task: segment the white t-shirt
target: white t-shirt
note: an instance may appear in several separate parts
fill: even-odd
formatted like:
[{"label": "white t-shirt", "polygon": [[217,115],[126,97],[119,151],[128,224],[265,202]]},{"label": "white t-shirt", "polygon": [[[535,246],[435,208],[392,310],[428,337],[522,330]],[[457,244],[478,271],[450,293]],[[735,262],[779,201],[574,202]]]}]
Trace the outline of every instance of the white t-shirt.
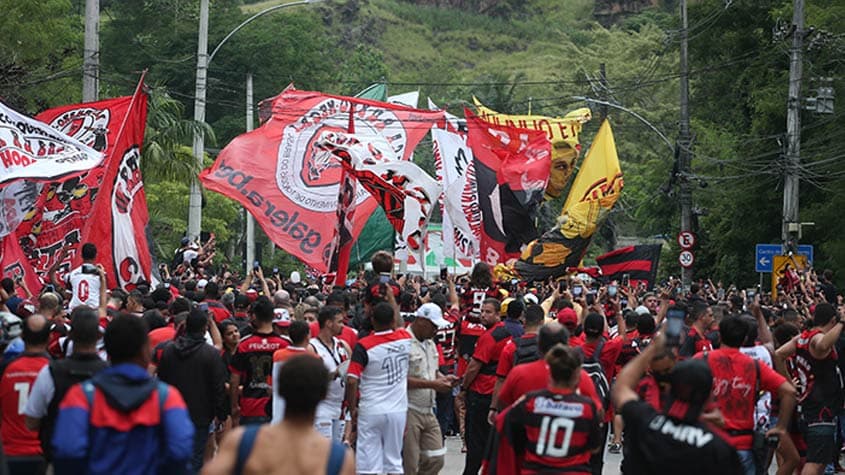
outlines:
[{"label": "white t-shirt", "polygon": [[409,367],[409,356],[412,336],[403,329],[375,332],[359,340],[353,352],[348,376],[360,379],[359,387],[360,395],[358,412],[360,416],[380,415],[398,412],[405,413],[408,408],[407,379]]},{"label": "white t-shirt", "polygon": [[100,291],[100,278],[98,274],[83,274],[81,265],[69,273],[68,282],[71,287],[72,293],[72,297],[69,306],[69,310],[73,310],[76,306],[85,305],[95,309],[99,307]]},{"label": "white t-shirt", "polygon": [[[762,396],[759,397],[755,410],[755,420],[756,428],[764,429],[768,429],[770,424],[771,400],[771,393],[767,392],[763,392]],[[757,345],[753,347],[744,347],[740,348],[741,352],[755,360],[760,364],[765,364],[773,368],[772,358],[769,351],[762,345]]]},{"label": "white t-shirt", "polygon": [[[345,394],[345,377],[338,377],[330,381],[326,398],[317,405],[316,419],[339,419],[341,416],[343,402]],[[333,337],[333,343],[332,348],[327,348],[323,342],[316,337],[310,339],[310,345],[317,353],[323,361],[330,373],[336,371],[341,364],[349,359],[347,351],[338,338]]]}]

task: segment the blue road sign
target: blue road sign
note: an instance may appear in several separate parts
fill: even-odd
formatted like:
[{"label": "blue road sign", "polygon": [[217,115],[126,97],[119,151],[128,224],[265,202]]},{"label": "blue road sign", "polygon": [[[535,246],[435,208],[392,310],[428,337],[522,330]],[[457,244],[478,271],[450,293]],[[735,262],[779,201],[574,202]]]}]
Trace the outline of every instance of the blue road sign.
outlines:
[{"label": "blue road sign", "polygon": [[[777,255],[782,255],[782,246],[778,244],[757,244],[755,256],[755,272],[761,273],[764,272],[771,273],[773,269],[773,257]],[[812,245],[798,245],[798,253],[807,256],[808,263],[812,266],[814,258],[814,249]]]},{"label": "blue road sign", "polygon": [[782,246],[774,244],[756,244],[755,267],[755,272],[761,273],[766,272],[771,273],[773,269],[773,257],[782,254]]},{"label": "blue road sign", "polygon": [[807,256],[808,263],[812,266],[814,259],[814,249],[812,245],[798,245],[798,253]]}]

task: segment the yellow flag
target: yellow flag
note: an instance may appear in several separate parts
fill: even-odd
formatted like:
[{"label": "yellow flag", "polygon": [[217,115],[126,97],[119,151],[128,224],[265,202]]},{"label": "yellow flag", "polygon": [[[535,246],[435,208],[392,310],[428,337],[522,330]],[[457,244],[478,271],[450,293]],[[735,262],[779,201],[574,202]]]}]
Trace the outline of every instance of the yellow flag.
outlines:
[{"label": "yellow flag", "polygon": [[563,209],[561,217],[563,234],[570,239],[578,236],[586,238],[592,235],[600,221],[610,210],[618,199],[624,184],[622,173],[610,124],[606,119],[602,124],[574,180]]},{"label": "yellow flag", "polygon": [[560,225],[543,234],[539,239],[531,242],[524,248],[519,261],[515,265],[515,269],[524,280],[540,280],[565,274],[568,268],[579,267],[595,231],[620,196],[623,185],[623,178],[609,121],[605,120],[601,126],[588,152],[574,181],[559,220]]},{"label": "yellow flag", "polygon": [[552,145],[552,167],[548,185],[545,191],[547,199],[557,198],[563,190],[574,168],[574,164],[580,153],[579,137],[583,124],[591,119],[591,113],[589,108],[581,108],[568,113],[563,118],[532,115],[513,115],[501,114],[486,107],[479,102],[477,98],[473,97],[478,116],[487,122],[498,125],[544,131]]}]

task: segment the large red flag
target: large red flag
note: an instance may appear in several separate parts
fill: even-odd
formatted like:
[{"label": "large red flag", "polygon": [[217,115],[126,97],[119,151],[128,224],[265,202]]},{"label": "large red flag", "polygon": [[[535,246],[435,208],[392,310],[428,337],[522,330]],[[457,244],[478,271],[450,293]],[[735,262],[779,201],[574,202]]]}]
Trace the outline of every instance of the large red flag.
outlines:
[{"label": "large red flag", "polygon": [[[435,121],[443,117],[443,112],[413,109],[378,101],[288,89],[274,99],[272,106],[272,116],[259,128],[236,138],[223,149],[213,167],[203,171],[199,177],[205,187],[239,201],[254,217],[273,242],[320,272],[327,272],[336,226],[338,202],[338,191],[342,168],[340,161],[329,152],[313,146],[325,131],[348,132],[349,112],[354,103],[355,134],[379,136],[388,142],[397,156],[408,159],[413,150]],[[357,237],[377,203],[362,186],[356,192],[353,238]]]},{"label": "large red flag", "polygon": [[151,282],[152,261],[146,236],[146,229],[149,219],[141,170],[141,147],[143,143],[147,110],[147,97],[139,84],[129,106],[129,110],[119,128],[116,141],[111,153],[97,198],[92,209],[92,219],[88,220],[82,230],[82,242],[93,242],[98,248],[98,261],[106,267],[108,286],[130,287],[142,281]]},{"label": "large red flag", "polygon": [[[37,189],[31,190],[35,195],[19,224],[3,240],[16,240],[21,253],[4,252],[2,259],[2,269],[19,266],[31,268],[36,274],[44,276],[48,268],[56,264],[60,275],[67,273],[76,259],[82,242],[82,228],[91,217],[95,199],[99,194],[103,178],[109,165],[118,153],[116,147],[122,125],[130,112],[133,95],[89,103],[67,105],[47,110],[37,115],[37,119],[91,147],[103,153],[105,157],[101,165],[75,177],[38,185]],[[61,249],[67,250],[62,263],[56,263]],[[4,249],[12,249],[6,243]],[[36,292],[38,287],[29,289]]]},{"label": "large red flag", "polygon": [[42,287],[41,283],[20,247],[15,239],[6,237],[2,241],[2,247],[0,247],[0,260],[2,260],[2,277],[8,277],[14,280],[22,280],[33,294],[37,294]]},{"label": "large red flag", "polygon": [[541,202],[551,169],[551,146],[544,132],[540,131],[490,124],[477,117],[470,110],[465,110],[468,130],[467,144],[471,148],[474,159],[479,204],[482,216],[481,238],[480,243],[480,258],[492,266],[519,257],[520,247],[538,236],[534,223],[534,215]]}]

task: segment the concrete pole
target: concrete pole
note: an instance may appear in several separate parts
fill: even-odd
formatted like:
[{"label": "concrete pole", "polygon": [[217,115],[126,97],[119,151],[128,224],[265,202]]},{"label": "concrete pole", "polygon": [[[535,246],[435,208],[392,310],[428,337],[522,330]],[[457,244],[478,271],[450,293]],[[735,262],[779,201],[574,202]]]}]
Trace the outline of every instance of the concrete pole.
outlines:
[{"label": "concrete pole", "polygon": [[[194,113],[194,120],[198,122],[205,122],[207,76],[207,70],[208,56],[207,52],[208,42],[209,0],[200,0],[200,9],[196,79]],[[188,237],[192,239],[198,239],[200,235],[202,217],[201,212],[202,198],[198,179],[194,178],[191,183],[189,207],[188,230]],[[201,168],[203,167],[204,147],[204,133],[199,130],[194,133],[193,144],[193,153]]]},{"label": "concrete pole", "polygon": [[[255,254],[255,221],[253,216],[245,208],[246,220],[246,262],[247,270],[251,269],[256,257]],[[253,105],[253,75],[248,73],[246,79],[246,131],[249,132],[253,130],[253,118],[254,114]]]},{"label": "concrete pole", "polygon": [[[681,31],[680,54],[680,126],[678,143],[679,149],[679,169],[682,175],[680,181],[681,231],[692,231],[692,193],[690,179],[691,170],[689,92],[688,38],[688,28],[687,5],[686,0],[680,0],[682,26]],[[681,276],[684,287],[688,287],[692,282],[693,268],[682,268]]]},{"label": "concrete pole", "polygon": [[804,7],[804,0],[794,0],[793,22],[793,35],[790,56],[789,86],[788,91],[786,172],[784,186],[782,236],[783,243],[787,244],[791,239],[795,239],[797,245],[799,216],[799,183],[798,168],[800,164],[800,137],[801,127],[800,116],[801,88],[803,65]]},{"label": "concrete pole", "polygon": [[100,11],[99,0],[86,0],[85,7],[84,55],[83,60],[83,85],[82,98],[83,102],[92,102],[98,100],[99,78],[99,17]]}]

